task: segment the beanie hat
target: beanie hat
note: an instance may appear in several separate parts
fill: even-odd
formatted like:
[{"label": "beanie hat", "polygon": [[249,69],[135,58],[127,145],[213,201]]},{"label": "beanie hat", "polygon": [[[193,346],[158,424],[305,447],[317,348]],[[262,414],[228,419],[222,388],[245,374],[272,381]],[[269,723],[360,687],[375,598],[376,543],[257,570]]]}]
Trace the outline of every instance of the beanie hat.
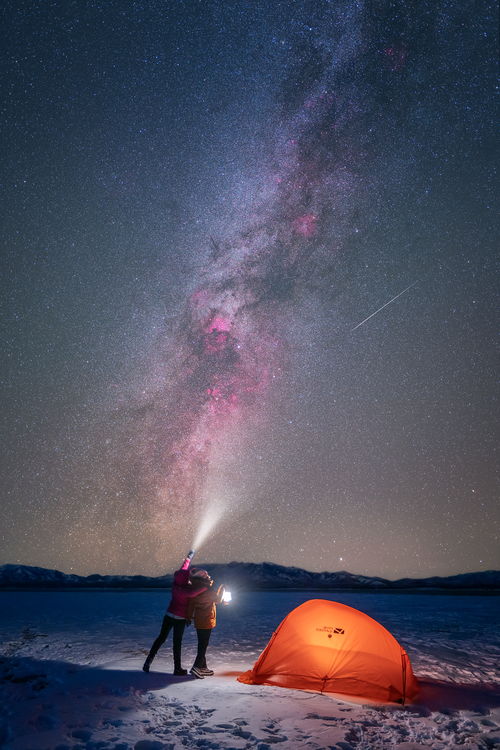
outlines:
[{"label": "beanie hat", "polygon": [[192,578],[203,579],[210,579],[210,577],[209,573],[205,570],[204,569],[192,568],[190,572],[190,577]]}]

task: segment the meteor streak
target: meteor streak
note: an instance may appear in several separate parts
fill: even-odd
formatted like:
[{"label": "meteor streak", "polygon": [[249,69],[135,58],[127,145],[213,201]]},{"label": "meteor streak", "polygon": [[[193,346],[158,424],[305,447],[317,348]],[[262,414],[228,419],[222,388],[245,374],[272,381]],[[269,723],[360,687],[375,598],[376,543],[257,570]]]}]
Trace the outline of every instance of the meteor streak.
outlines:
[{"label": "meteor streak", "polygon": [[394,301],[418,283],[418,279],[405,289],[399,293],[374,312],[367,317],[354,327],[350,330],[353,331],[358,328]]}]

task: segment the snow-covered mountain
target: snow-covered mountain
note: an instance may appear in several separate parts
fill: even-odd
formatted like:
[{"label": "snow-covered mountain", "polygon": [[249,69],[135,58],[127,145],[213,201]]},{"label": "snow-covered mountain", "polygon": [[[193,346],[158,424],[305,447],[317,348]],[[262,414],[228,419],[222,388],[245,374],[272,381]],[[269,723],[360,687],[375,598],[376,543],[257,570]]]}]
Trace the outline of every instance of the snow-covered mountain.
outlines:
[{"label": "snow-covered mountain", "polygon": [[129,587],[133,588],[148,587],[160,587],[171,586],[172,576],[150,577],[139,575],[134,576],[116,575],[105,575],[95,574],[87,576],[81,576],[73,574],[66,574],[58,570],[47,569],[39,567],[20,565],[5,564],[0,567],[0,587],[79,587],[83,586],[90,587]]},{"label": "snow-covered mountain", "polygon": [[447,577],[431,577],[423,579],[416,579],[406,578],[391,582],[391,586],[402,588],[429,587],[446,588],[500,588],[500,571],[492,570],[484,571],[459,574]]},{"label": "snow-covered mountain", "polygon": [[248,587],[263,588],[371,588],[386,588],[390,582],[382,578],[354,575],[345,571],[316,573],[295,567],[288,567],[268,562],[260,563],[243,563],[233,562],[228,564],[215,564],[206,566],[215,579],[227,581],[229,585],[233,580],[238,584]]},{"label": "snow-covered mountain", "polygon": [[[250,563],[232,562],[228,564],[203,564],[217,581],[224,581],[230,586],[252,589],[282,589],[286,588],[307,589],[365,589],[377,590],[442,588],[447,589],[500,589],[500,571],[486,571],[456,575],[448,577],[433,577],[420,579],[406,578],[393,581],[381,578],[352,574],[346,571],[317,573],[294,567],[288,567],[266,562],[262,563]],[[172,575],[153,577],[142,576],[104,575],[94,574],[86,577],[38,567],[6,564],[0,567],[0,588],[65,588],[82,587],[105,588],[162,588],[171,586]]]}]

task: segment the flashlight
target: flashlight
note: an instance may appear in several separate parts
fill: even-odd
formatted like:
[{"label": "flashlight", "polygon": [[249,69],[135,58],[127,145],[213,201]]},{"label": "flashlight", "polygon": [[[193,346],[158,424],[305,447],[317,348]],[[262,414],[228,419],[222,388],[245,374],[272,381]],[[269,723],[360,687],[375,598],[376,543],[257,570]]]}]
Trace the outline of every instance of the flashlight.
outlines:
[{"label": "flashlight", "polygon": [[194,558],[195,550],[190,550],[188,553],[186,560],[187,559],[192,560],[193,556]]},{"label": "flashlight", "polygon": [[225,591],[222,597],[222,602],[226,604],[232,601],[232,596],[230,591]]}]

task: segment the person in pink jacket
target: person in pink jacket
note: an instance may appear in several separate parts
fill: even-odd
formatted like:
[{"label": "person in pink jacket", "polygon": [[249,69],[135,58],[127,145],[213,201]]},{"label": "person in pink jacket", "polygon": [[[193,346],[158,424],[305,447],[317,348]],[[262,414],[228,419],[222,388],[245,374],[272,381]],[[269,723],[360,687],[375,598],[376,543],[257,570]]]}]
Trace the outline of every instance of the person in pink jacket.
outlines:
[{"label": "person in pink jacket", "polygon": [[199,595],[207,589],[193,586],[190,581],[190,565],[195,552],[191,550],[183,562],[181,568],[174,573],[173,579],[172,596],[162,623],[161,631],[153,644],[143,666],[143,671],[149,672],[151,664],[159,649],[165,641],[171,629],[173,629],[173,641],[174,675],[187,675],[187,670],[183,669],[181,663],[181,656],[182,640],[186,624],[188,604],[191,598]]}]

